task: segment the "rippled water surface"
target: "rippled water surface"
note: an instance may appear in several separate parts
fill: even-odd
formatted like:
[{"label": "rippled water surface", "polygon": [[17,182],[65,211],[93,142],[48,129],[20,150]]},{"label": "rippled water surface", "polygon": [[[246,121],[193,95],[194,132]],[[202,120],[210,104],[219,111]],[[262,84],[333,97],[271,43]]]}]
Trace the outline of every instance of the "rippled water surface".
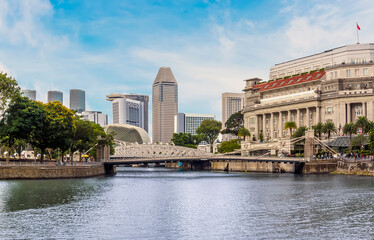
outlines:
[{"label": "rippled water surface", "polygon": [[116,176],[85,179],[22,181],[0,181],[0,239],[161,239],[374,239],[374,178],[370,177],[349,176],[273,174],[247,173],[185,172],[162,169],[142,169],[120,168]]}]

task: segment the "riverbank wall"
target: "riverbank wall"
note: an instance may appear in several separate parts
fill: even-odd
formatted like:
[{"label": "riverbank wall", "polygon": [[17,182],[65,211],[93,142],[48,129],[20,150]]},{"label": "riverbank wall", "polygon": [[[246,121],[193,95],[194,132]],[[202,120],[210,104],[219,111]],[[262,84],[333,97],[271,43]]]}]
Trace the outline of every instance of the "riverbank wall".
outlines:
[{"label": "riverbank wall", "polygon": [[52,179],[75,178],[81,178],[92,177],[96,176],[105,175],[105,169],[102,163],[95,164],[90,164],[78,166],[60,166],[40,165],[36,166],[24,165],[4,165],[0,166],[0,179]]},{"label": "riverbank wall", "polygon": [[257,172],[280,173],[310,174],[328,174],[332,172],[336,171],[337,165],[337,161],[313,161],[309,162],[289,161],[255,160],[250,161],[242,160],[214,160],[212,161],[204,161],[182,162],[166,162],[165,165],[166,168],[177,168],[187,170],[214,170],[223,171],[246,172]]},{"label": "riverbank wall", "polygon": [[337,170],[333,173],[340,174],[359,175],[363,175],[374,176],[374,161],[357,161],[339,160],[337,164]]}]

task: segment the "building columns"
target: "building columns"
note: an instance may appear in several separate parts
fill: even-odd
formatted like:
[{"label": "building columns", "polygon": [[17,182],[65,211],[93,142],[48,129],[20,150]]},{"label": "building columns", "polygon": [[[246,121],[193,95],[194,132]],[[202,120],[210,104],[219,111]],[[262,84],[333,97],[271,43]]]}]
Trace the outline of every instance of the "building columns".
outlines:
[{"label": "building columns", "polygon": [[308,106],[306,109],[306,119],[307,123],[306,121],[306,127],[308,127],[309,129],[310,125],[310,110]]},{"label": "building columns", "polygon": [[270,126],[270,138],[273,139],[274,137],[274,113],[270,113],[270,124],[269,122]]},{"label": "building columns", "polygon": [[351,104],[349,103],[347,103],[347,123],[351,123],[352,120],[351,119],[352,114],[351,113]]},{"label": "building columns", "polygon": [[320,107],[318,106],[316,106],[316,124],[320,122],[321,122],[320,115]]},{"label": "building columns", "polygon": [[295,120],[297,128],[301,127],[300,126],[299,123],[300,125],[300,109],[297,109],[296,120],[296,122]]},{"label": "building columns", "polygon": [[266,132],[266,114],[263,114],[263,126],[262,133],[265,140]]},{"label": "building columns", "polygon": [[367,117],[365,116],[367,116],[366,111],[366,102],[362,102],[362,106],[363,116]]},{"label": "building columns", "polygon": [[284,137],[283,136],[283,131],[282,116],[282,112],[279,112],[279,117],[278,126],[279,124],[278,128],[279,134],[278,138]]}]

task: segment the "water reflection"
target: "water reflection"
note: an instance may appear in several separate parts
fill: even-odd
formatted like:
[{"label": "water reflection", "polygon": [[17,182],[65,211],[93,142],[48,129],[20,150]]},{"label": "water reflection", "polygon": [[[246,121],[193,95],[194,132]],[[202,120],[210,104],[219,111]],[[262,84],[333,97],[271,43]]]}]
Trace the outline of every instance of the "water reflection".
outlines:
[{"label": "water reflection", "polygon": [[68,179],[64,180],[30,180],[8,181],[2,181],[0,184],[0,212],[10,212],[23,210],[44,208],[59,205],[66,204],[86,198],[94,194],[97,188],[92,180],[88,179]]}]

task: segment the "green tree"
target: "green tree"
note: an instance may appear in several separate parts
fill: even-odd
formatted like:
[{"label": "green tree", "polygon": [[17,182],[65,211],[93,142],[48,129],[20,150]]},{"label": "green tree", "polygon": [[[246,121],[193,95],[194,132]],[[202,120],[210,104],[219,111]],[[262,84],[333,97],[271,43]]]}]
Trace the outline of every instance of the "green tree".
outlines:
[{"label": "green tree", "polygon": [[238,139],[234,139],[232,140],[223,142],[217,147],[217,151],[220,153],[224,153],[231,152],[237,149],[240,149],[241,147],[241,146]]},{"label": "green tree", "polygon": [[296,122],[292,121],[287,121],[286,123],[285,121],[285,125],[284,129],[287,130],[289,129],[290,131],[290,135],[292,138],[292,130],[297,128]]},{"label": "green tree", "polygon": [[7,73],[0,72],[0,112],[4,111],[10,102],[14,99],[21,96],[21,92],[16,80],[14,78],[7,76]]},{"label": "green tree", "polygon": [[193,135],[189,133],[184,133],[180,132],[182,133],[174,133],[172,138],[171,141],[172,142],[177,146],[181,146],[195,148],[200,142],[204,140],[204,137],[200,135]]},{"label": "green tree", "polygon": [[239,110],[239,112],[232,114],[225,123],[225,129],[220,133],[225,134],[232,134],[236,136],[238,136],[239,131],[242,127],[243,129],[244,123],[243,115]]},{"label": "green tree", "polygon": [[308,127],[304,126],[302,126],[298,128],[294,133],[292,137],[293,138],[302,137],[300,136],[305,136],[305,133],[308,129]]},{"label": "green tree", "polygon": [[370,133],[369,134],[369,140],[368,138],[369,147],[373,153],[374,149],[374,129],[371,129]]},{"label": "green tree", "polygon": [[350,141],[350,148],[351,150],[352,142],[352,134],[355,134],[357,132],[357,128],[355,124],[353,123],[346,123],[343,127],[343,132],[345,135],[349,135]]},{"label": "green tree", "polygon": [[315,132],[315,134],[319,137],[317,138],[321,139],[321,135],[323,132],[323,124],[322,122],[318,122],[316,125],[312,126],[312,128]]},{"label": "green tree", "polygon": [[323,132],[327,134],[328,142],[329,142],[331,135],[331,133],[337,133],[337,129],[332,121],[327,121],[323,126]]},{"label": "green tree", "polygon": [[239,130],[238,135],[238,136],[243,138],[244,142],[246,138],[246,137],[250,137],[251,135],[250,131],[246,128],[244,127],[243,127]]},{"label": "green tree", "polygon": [[[42,104],[34,101],[30,101],[27,97],[16,96],[10,103],[7,109],[4,113],[3,117],[0,122],[0,136],[2,140],[2,143],[8,147],[10,151],[13,147],[16,141],[17,140],[26,142],[30,141],[36,131],[42,127],[43,122],[46,115]],[[9,159],[9,153],[8,155],[8,161]]]},{"label": "green tree", "polygon": [[352,139],[352,146],[358,147],[362,150],[364,150],[364,146],[365,146],[367,140],[364,134],[361,134],[357,136]]},{"label": "green tree", "polygon": [[366,134],[366,133],[370,132],[372,124],[370,122],[365,116],[359,116],[356,121],[355,124],[355,125],[357,129],[361,128],[362,129],[362,133]]},{"label": "green tree", "polygon": [[217,138],[220,132],[222,125],[222,123],[218,121],[210,119],[205,119],[197,129],[196,132],[198,135],[202,135],[204,138],[204,140],[208,142],[211,146],[211,152],[213,152],[213,144],[214,142]]}]

